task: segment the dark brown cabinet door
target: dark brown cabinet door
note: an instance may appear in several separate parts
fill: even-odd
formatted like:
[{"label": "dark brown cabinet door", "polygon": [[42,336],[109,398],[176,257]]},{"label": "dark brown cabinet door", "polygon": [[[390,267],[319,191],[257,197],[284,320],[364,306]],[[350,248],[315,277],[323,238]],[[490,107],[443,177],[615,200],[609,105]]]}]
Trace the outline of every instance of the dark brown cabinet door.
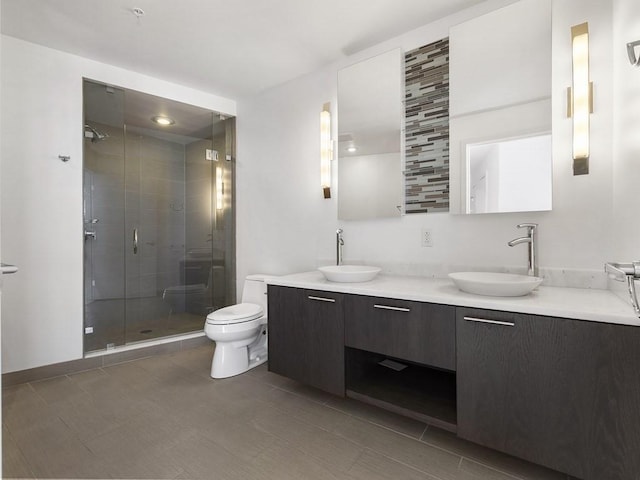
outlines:
[{"label": "dark brown cabinet door", "polygon": [[458,435],[472,441],[584,479],[640,479],[640,329],[574,320],[462,308],[457,308],[457,409]]},{"label": "dark brown cabinet door", "polygon": [[353,295],[348,295],[345,299],[345,342],[346,346],[390,356],[450,370],[455,370],[455,308],[450,306],[383,298]]},{"label": "dark brown cabinet door", "polygon": [[268,286],[269,328],[269,370],[331,393],[343,396],[345,388],[344,371],[344,329],[343,298],[342,294],[276,286]]}]

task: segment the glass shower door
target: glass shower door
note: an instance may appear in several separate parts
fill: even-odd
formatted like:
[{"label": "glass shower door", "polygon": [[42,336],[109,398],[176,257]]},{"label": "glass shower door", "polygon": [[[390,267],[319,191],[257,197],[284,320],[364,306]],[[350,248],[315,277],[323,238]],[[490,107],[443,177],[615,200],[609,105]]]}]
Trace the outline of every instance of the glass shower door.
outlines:
[{"label": "glass shower door", "polygon": [[[128,235],[128,245],[126,249],[126,342],[130,343],[163,336],[168,336],[202,329],[206,312],[204,308],[208,279],[206,274],[197,282],[185,283],[186,227],[186,148],[183,140],[155,135],[151,132],[127,126],[125,220],[125,229]],[[199,308],[194,307],[194,303],[199,303]]]},{"label": "glass shower door", "polygon": [[124,344],[125,304],[124,280],[125,270],[125,259],[123,242],[125,153],[123,128],[124,122],[124,91],[85,80],[84,85],[85,112],[84,139],[83,199],[84,255],[84,308],[85,312],[84,327],[85,351],[97,350]]}]

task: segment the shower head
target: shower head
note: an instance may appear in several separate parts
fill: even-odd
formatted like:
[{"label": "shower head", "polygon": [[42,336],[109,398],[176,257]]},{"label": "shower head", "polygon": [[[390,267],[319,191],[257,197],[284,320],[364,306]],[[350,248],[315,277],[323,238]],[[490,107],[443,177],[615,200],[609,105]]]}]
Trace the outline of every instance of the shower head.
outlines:
[{"label": "shower head", "polygon": [[104,133],[100,132],[89,124],[84,124],[85,133],[84,131],[85,138],[91,138],[92,143],[95,143],[109,137],[109,135]]}]

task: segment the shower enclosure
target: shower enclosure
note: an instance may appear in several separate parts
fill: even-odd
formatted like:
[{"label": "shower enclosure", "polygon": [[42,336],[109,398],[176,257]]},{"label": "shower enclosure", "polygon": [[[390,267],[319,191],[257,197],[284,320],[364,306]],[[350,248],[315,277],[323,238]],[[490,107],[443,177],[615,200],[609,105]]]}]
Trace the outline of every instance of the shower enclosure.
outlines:
[{"label": "shower enclosure", "polygon": [[235,119],[201,108],[133,91],[84,80],[84,179],[83,204],[84,228],[84,351],[90,352],[157,338],[202,331],[207,313],[235,302],[235,246],[234,201]]}]

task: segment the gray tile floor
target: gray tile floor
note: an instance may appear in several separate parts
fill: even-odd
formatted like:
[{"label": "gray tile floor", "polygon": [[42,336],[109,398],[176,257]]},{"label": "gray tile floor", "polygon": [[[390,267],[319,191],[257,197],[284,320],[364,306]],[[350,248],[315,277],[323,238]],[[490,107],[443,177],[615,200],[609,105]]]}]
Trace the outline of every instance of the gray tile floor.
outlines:
[{"label": "gray tile floor", "polygon": [[498,480],[521,479],[565,479],[565,476],[460,440],[450,433],[357,402],[328,395],[267,371],[264,365],[244,375],[224,380],[214,380],[209,377],[212,346],[205,346],[168,355],[147,358],[91,371],[5,388],[3,392],[3,468],[5,478],[143,478],[166,479],[363,479]]}]

